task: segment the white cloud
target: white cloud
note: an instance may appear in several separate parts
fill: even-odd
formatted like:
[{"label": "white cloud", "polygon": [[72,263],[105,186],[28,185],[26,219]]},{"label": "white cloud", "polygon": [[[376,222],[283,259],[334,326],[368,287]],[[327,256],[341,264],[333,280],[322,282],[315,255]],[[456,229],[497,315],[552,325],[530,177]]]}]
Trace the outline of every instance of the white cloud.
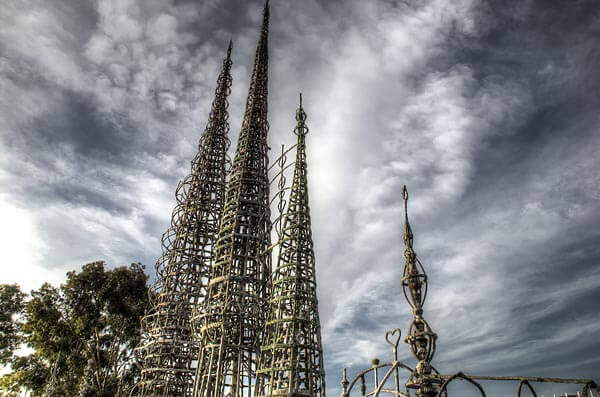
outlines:
[{"label": "white cloud", "polygon": [[57,282],[62,277],[52,269],[47,269],[44,259],[49,247],[40,237],[39,226],[36,219],[29,211],[10,202],[4,195],[0,195],[0,215],[4,225],[0,230],[0,238],[3,248],[3,262],[1,266],[2,274],[1,283],[19,283],[24,292],[38,287],[45,282]]}]

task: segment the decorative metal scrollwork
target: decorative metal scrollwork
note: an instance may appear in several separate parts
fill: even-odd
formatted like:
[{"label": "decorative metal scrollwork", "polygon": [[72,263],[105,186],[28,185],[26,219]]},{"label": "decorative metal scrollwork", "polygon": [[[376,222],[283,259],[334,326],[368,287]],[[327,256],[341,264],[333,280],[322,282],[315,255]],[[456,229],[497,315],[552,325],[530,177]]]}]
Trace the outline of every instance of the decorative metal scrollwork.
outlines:
[{"label": "decorative metal scrollwork", "polygon": [[528,380],[524,379],[519,382],[517,393],[517,397],[521,397],[521,394],[522,388],[525,384],[528,387],[531,392],[533,396],[533,397],[537,397],[537,393],[536,392]]},{"label": "decorative metal scrollwork", "polygon": [[476,386],[482,396],[482,397],[486,397],[486,394],[482,386],[476,381],[470,377],[465,375],[461,372],[458,372],[445,380],[441,386],[437,394],[437,397],[441,397],[446,390],[449,384],[453,381],[457,379],[462,379]]}]

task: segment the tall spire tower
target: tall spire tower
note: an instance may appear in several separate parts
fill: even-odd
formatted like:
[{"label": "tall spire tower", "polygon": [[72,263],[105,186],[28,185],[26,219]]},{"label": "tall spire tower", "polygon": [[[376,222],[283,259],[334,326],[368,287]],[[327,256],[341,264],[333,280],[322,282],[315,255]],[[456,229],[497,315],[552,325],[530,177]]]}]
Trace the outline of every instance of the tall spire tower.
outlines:
[{"label": "tall spire tower", "polygon": [[267,114],[268,44],[269,5],[267,0],[264,7],[263,20],[247,100],[246,107],[226,194],[225,205],[215,249],[216,253],[202,314],[198,319],[201,326],[201,346],[194,388],[194,397],[251,397],[265,317],[265,309],[270,288],[271,266],[269,247],[271,227],[269,205],[268,153],[267,136],[268,129]]},{"label": "tall spire tower", "polygon": [[283,219],[280,252],[273,278],[273,292],[269,302],[269,315],[265,327],[265,332],[256,384],[256,397],[284,396],[289,397],[305,396],[310,397],[325,397],[325,384],[320,324],[316,291],[315,266],[308,195],[306,145],[305,139],[309,129],[305,125],[306,115],[302,107],[302,96],[296,115],[297,125],[294,132],[297,136],[297,149],[294,173],[288,208]]},{"label": "tall spire tower", "polygon": [[216,240],[220,218],[224,203],[226,180],[227,151],[229,147],[228,98],[231,91],[231,56],[232,44],[231,41],[220,73],[207,127],[200,139],[199,150],[191,164],[191,172],[178,186],[176,192],[177,203],[173,212],[171,226],[162,236],[163,254],[157,263],[157,284],[153,311],[142,320],[145,337],[144,343],[138,350],[142,355],[143,363],[138,395],[146,397],[187,397],[192,395],[194,374],[198,351],[198,340],[194,337],[190,322],[194,308],[204,299],[213,255],[212,248]]}]

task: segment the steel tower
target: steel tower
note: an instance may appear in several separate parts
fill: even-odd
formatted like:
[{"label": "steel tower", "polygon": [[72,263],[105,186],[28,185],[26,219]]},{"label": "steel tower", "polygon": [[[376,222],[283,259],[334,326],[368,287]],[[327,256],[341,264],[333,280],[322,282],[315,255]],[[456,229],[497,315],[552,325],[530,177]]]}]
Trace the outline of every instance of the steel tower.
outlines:
[{"label": "steel tower", "polygon": [[265,332],[256,384],[256,396],[325,397],[325,383],[320,325],[316,290],[315,267],[307,182],[306,136],[308,129],[305,123],[306,115],[302,107],[302,96],[296,114],[297,125],[294,131],[297,136],[297,148],[294,172],[288,207],[283,219],[279,255],[276,268],[273,274],[273,291],[269,303],[269,315],[265,327]]},{"label": "steel tower", "polygon": [[268,155],[267,136],[268,128],[267,115],[268,41],[269,5],[267,1],[264,8],[262,26],[258,43],[243,121],[227,189],[224,209],[215,250],[215,259],[202,311],[198,321],[201,326],[201,346],[194,388],[194,397],[217,397],[222,396],[251,397],[265,317],[265,309],[270,288],[271,266],[269,247],[271,229],[269,203]]},{"label": "steel tower", "polygon": [[198,152],[191,164],[191,173],[180,182],[176,190],[177,203],[173,211],[171,225],[162,238],[163,254],[156,263],[157,278],[153,311],[142,319],[142,324],[145,336],[143,345],[138,348],[143,360],[138,395],[146,397],[186,397],[192,395],[193,380],[198,352],[198,341],[193,334],[190,320],[194,309],[205,297],[207,280],[213,258],[213,250],[224,202],[226,179],[227,151],[229,147],[228,98],[231,91],[231,54],[232,46],[231,41],[220,73],[207,127],[200,139]]}]

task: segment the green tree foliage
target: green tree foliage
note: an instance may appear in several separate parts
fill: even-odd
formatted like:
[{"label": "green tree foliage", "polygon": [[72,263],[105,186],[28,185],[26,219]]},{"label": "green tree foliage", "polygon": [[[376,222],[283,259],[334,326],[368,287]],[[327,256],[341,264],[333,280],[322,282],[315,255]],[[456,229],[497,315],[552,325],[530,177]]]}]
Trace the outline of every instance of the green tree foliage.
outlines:
[{"label": "green tree foliage", "polygon": [[24,302],[25,296],[17,285],[5,285],[0,285],[0,365],[4,365],[8,364],[13,355],[14,351],[20,344],[21,340],[20,325],[21,325],[19,317],[22,313],[24,308]]},{"label": "green tree foliage", "polygon": [[133,364],[133,350],[140,340],[140,319],[149,307],[147,280],[142,265],[138,264],[106,270],[104,262],[94,262],[84,266],[80,272],[69,272],[65,283],[58,288],[45,284],[38,290],[32,292],[31,297],[25,306],[22,331],[25,342],[33,349],[33,353],[25,357],[14,357],[11,363],[13,372],[3,377],[0,387],[8,392],[22,387],[30,391],[32,396],[71,396],[90,397],[127,396],[137,377],[137,369]]}]

